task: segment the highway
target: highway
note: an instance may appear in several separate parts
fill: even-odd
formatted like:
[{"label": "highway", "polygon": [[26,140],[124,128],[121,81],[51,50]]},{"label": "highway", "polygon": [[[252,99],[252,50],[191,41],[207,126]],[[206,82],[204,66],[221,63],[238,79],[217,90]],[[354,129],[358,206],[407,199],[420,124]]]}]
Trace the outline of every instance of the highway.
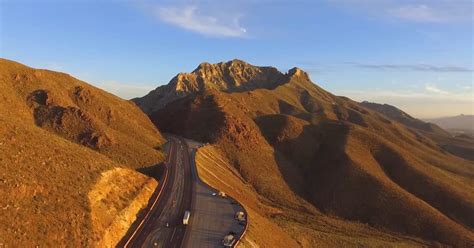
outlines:
[{"label": "highway", "polygon": [[193,200],[191,209],[193,213],[190,224],[187,229],[183,243],[183,247],[190,248],[206,248],[223,247],[222,242],[223,237],[232,231],[237,234],[237,240],[244,233],[245,225],[240,225],[235,218],[235,214],[240,211],[246,213],[245,209],[233,199],[228,197],[224,198],[212,195],[218,191],[212,188],[200,180],[195,163],[196,150],[199,144],[192,142],[188,142],[189,151],[191,158],[191,163],[193,182]]},{"label": "highway", "polygon": [[[212,195],[216,190],[206,185],[199,179],[194,161],[197,143],[191,141],[192,149],[185,139],[174,136],[169,136],[168,155],[164,164],[166,168],[157,188],[150,199],[148,204],[124,237],[116,247],[164,247],[168,248],[195,247],[222,247],[222,238],[232,230],[239,238],[244,231],[245,226],[239,224],[234,218],[236,211],[245,211],[241,206],[230,198],[224,198]],[[188,225],[182,225],[185,210],[191,210],[191,216]]]},{"label": "highway", "polygon": [[[134,223],[126,235],[116,247],[180,247],[185,233],[185,227],[182,223],[182,219],[185,211],[190,209],[191,205],[192,193],[191,173],[189,163],[186,146],[177,138],[170,136],[167,161],[165,163],[166,169],[163,178],[159,181],[160,185],[151,198],[145,211],[145,215],[139,220]],[[167,222],[169,226],[166,226]]]}]

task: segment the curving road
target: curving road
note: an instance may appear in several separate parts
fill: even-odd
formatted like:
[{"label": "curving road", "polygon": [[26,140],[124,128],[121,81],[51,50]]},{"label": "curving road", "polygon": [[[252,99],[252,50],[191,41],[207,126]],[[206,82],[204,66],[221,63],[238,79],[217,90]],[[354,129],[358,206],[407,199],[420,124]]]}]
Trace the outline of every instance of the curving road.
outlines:
[{"label": "curving road", "polygon": [[[195,154],[198,144],[194,142],[188,142],[182,138],[174,136],[168,136],[169,144],[167,161],[165,163],[165,172],[159,186],[155,191],[142,215],[131,227],[126,235],[116,247],[169,247],[173,248],[188,247],[222,247],[222,238],[232,230],[239,237],[243,234],[245,226],[239,225],[234,216],[237,211],[245,211],[240,205],[230,198],[223,198],[211,195],[217,191],[202,182],[198,177],[194,160]],[[191,217],[188,225],[181,224],[185,210],[191,210]]]}]

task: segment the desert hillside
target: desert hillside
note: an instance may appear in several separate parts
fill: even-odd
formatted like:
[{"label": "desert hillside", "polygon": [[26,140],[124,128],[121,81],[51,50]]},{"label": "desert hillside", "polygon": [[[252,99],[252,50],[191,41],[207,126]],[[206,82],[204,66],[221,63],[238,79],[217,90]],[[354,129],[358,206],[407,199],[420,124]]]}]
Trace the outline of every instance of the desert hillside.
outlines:
[{"label": "desert hillside", "polygon": [[245,181],[218,148],[212,144],[198,150],[196,160],[199,176],[207,183],[233,196],[246,207],[249,215],[249,227],[239,246],[244,248],[263,247],[360,247],[401,247],[428,246],[428,244],[419,239],[383,232],[362,223],[349,222],[319,213],[309,212],[304,212],[290,208],[278,206],[256,192],[251,183]]},{"label": "desert hillside", "polygon": [[[474,220],[471,214],[474,210],[474,164],[444,151],[435,140],[403,123],[346,98],[335,96],[312,83],[307,73],[297,68],[284,73],[268,68],[274,75],[258,76],[242,79],[246,72],[259,71],[269,67],[259,67],[237,60],[213,65],[203,72],[212,75],[200,75],[196,89],[191,92],[180,92],[178,98],[162,100],[170,94],[156,94],[162,91],[175,92],[176,78],[143,98],[135,100],[160,130],[179,134],[199,141],[211,143],[235,170],[239,177],[253,188],[258,196],[267,201],[273,208],[302,214],[268,215],[269,219],[283,227],[302,216],[309,215],[317,219],[328,218],[342,219],[348,226],[352,223],[363,223],[383,233],[389,233],[403,239],[409,237],[421,239],[431,245],[469,246],[474,240]],[[255,82],[251,88],[214,87],[222,82]],[[357,242],[348,238],[360,229],[343,228],[338,238],[355,246]],[[294,230],[292,238],[309,248],[318,242],[301,237]],[[309,222],[298,226],[302,230],[316,230]],[[230,74],[219,74],[222,65],[230,67],[222,71],[241,70]],[[381,233],[371,232],[374,239],[382,237]]]},{"label": "desert hillside", "polygon": [[[380,113],[390,119],[403,124],[414,132],[419,133],[430,138],[437,143],[437,146],[444,151],[448,152],[459,157],[469,160],[474,161],[474,137],[469,135],[469,129],[465,129],[461,128],[463,123],[465,128],[469,122],[472,122],[472,118],[468,116],[464,117],[442,118],[439,124],[452,123],[458,123],[458,129],[449,129],[450,132],[444,130],[436,124],[420,120],[412,117],[396,107],[386,104],[381,104],[366,102],[360,103],[365,107],[366,107]],[[449,125],[444,125],[443,128],[449,128]]]},{"label": "desert hillside", "polygon": [[133,103],[119,98],[76,79],[66,74],[30,68],[16,62],[0,59],[0,195],[2,199],[0,210],[0,218],[4,224],[0,228],[0,243],[9,247],[19,246],[26,247],[50,247],[59,245],[76,247],[99,246],[112,246],[127,230],[139,209],[145,205],[157,184],[155,180],[135,171],[137,169],[154,165],[163,160],[164,155],[159,149],[164,142],[163,138],[146,116]]}]

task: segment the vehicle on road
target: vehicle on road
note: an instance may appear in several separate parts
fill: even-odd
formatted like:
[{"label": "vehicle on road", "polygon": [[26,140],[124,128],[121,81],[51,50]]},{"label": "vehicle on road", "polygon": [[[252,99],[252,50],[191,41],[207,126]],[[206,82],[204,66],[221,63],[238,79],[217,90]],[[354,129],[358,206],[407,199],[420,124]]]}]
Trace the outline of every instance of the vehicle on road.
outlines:
[{"label": "vehicle on road", "polygon": [[190,215],[190,211],[185,211],[183,219],[183,224],[186,225],[189,223]]},{"label": "vehicle on road", "polygon": [[238,211],[237,213],[236,211],[235,218],[236,219],[240,222],[246,221],[245,220],[245,213],[241,211]]},{"label": "vehicle on road", "polygon": [[236,243],[236,239],[235,234],[234,232],[229,232],[224,238],[222,241],[222,243],[224,246],[225,247],[231,247]]},{"label": "vehicle on road", "polygon": [[216,196],[217,194],[218,193],[214,192],[213,191],[212,196]]}]

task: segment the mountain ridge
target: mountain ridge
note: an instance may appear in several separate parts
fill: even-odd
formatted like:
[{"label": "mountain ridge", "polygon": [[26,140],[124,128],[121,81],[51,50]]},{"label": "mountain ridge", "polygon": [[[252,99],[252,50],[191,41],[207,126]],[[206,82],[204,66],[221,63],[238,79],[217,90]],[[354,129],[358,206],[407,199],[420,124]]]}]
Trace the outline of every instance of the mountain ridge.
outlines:
[{"label": "mountain ridge", "polygon": [[292,77],[300,77],[310,79],[307,73],[296,67],[291,69],[287,73],[283,73],[274,67],[266,66],[255,66],[238,59],[234,59],[226,62],[221,62],[214,64],[203,62],[195,69],[189,73],[179,73],[166,85],[160,86],[153,90],[143,97],[131,99],[145,112],[149,113],[163,107],[170,102],[190,94],[194,94],[206,90],[215,90],[227,92],[234,92],[247,91],[262,88],[271,89],[285,83],[289,82]]},{"label": "mountain ridge", "polygon": [[468,115],[460,114],[462,115],[452,116],[442,117],[438,118],[434,118],[426,119],[426,121],[436,123],[436,124],[441,126],[446,129],[449,129],[455,131],[466,131],[472,134],[474,134],[474,115]]},{"label": "mountain ridge", "polygon": [[433,123],[426,122],[419,119],[413,117],[405,112],[394,106],[387,104],[381,104],[364,101],[360,103],[363,106],[376,111],[383,114],[388,117],[392,119],[402,123],[407,126],[423,131],[437,133],[443,135],[449,135],[449,133],[437,125]]},{"label": "mountain ridge", "polygon": [[[365,101],[360,104],[366,107],[378,112],[384,115],[388,118],[401,123],[412,129],[416,132],[420,132],[431,139],[436,142],[441,149],[459,157],[469,160],[474,161],[474,138],[468,135],[453,135],[449,132],[454,130],[445,130],[435,123],[428,122],[412,117],[394,106],[386,104],[370,103]],[[462,120],[463,123],[469,120],[470,116],[466,116],[466,120]],[[447,118],[449,123],[454,118]],[[473,119],[474,116],[471,116],[471,122]],[[454,120],[459,120],[455,116]],[[442,120],[447,120],[445,118],[440,120]],[[444,123],[441,121],[440,125]],[[464,130],[468,132],[470,130]]]}]

